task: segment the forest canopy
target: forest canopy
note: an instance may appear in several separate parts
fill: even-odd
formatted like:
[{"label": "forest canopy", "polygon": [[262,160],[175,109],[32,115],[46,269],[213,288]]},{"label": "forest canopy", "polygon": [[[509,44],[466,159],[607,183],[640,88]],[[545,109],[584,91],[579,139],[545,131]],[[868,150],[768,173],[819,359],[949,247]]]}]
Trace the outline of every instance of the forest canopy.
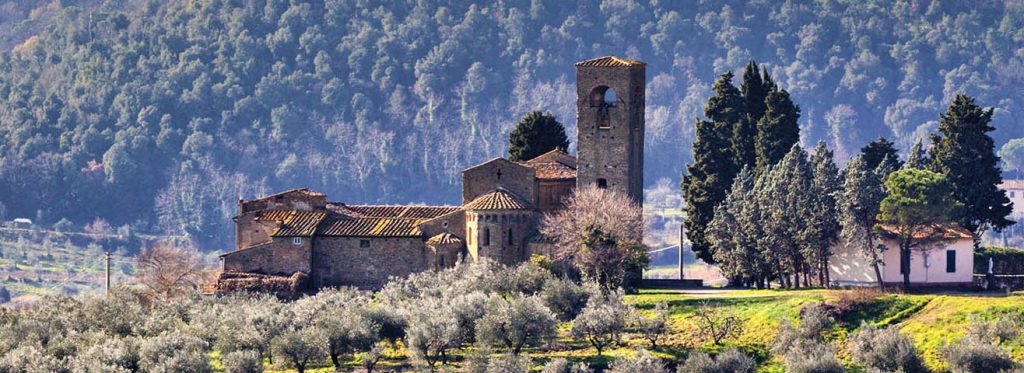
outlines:
[{"label": "forest canopy", "polygon": [[841,163],[870,141],[884,135],[903,152],[935,130],[941,112],[957,93],[971,95],[982,105],[996,107],[992,121],[996,146],[1024,135],[1024,3],[1017,1],[821,1],[685,2],[609,0],[600,2],[528,1],[484,2],[394,1],[390,2],[217,0],[205,1],[0,1],[0,202],[7,218],[27,216],[48,224],[65,218],[82,225],[98,218],[147,230],[191,234],[210,248],[229,246],[237,199],[293,187],[311,187],[345,202],[456,203],[460,170],[490,157],[506,155],[508,131],[530,110],[551,111],[572,139],[575,132],[574,61],[611,54],[648,62],[646,176],[648,186],[660,178],[676,179],[691,157],[694,123],[711,93],[712,79],[725,71],[739,71],[751,58],[758,61],[801,108],[801,143],[806,147],[824,139]]}]

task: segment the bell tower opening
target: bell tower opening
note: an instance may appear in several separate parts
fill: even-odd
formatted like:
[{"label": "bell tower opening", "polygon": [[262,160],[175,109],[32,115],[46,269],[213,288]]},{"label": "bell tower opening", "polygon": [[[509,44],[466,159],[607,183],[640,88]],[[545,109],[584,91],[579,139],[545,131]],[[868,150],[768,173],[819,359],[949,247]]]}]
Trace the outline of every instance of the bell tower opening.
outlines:
[{"label": "bell tower opening", "polygon": [[606,56],[576,63],[577,91],[577,141],[578,147],[577,188],[592,187],[607,188],[623,192],[639,204],[643,202],[643,166],[646,63],[610,56]]}]

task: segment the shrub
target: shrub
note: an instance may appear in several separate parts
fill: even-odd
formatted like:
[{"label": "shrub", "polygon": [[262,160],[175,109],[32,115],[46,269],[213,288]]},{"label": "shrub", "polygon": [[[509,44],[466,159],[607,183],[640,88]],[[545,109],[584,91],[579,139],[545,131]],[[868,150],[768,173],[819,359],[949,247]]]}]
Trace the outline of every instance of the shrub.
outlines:
[{"label": "shrub", "polygon": [[532,365],[532,361],[529,357],[521,356],[505,355],[503,356],[490,358],[487,363],[485,373],[525,373],[530,372]]},{"label": "shrub", "polygon": [[842,373],[846,370],[836,357],[830,346],[824,343],[805,339],[793,345],[789,351],[785,353],[784,357],[785,371],[788,373]]},{"label": "shrub", "polygon": [[834,324],[834,320],[829,316],[826,308],[816,305],[812,305],[804,308],[801,312],[801,318],[799,326],[794,326],[790,320],[784,319],[780,322],[779,331],[771,347],[774,355],[784,355],[805,342],[810,342],[819,343],[824,341],[824,332]]},{"label": "shrub", "polygon": [[719,354],[713,360],[708,354],[701,352],[696,352],[690,355],[677,369],[677,373],[754,373],[756,366],[756,361],[738,349],[729,349]]},{"label": "shrub", "polygon": [[574,365],[564,358],[556,358],[547,363],[542,369],[542,373],[590,373],[592,372],[586,364],[580,363]]},{"label": "shrub", "polygon": [[945,348],[943,352],[946,359],[950,365],[950,370],[954,373],[972,373],[995,372],[1014,369],[1016,365],[1007,351],[997,345],[968,336],[957,343]]},{"label": "shrub", "polygon": [[653,356],[647,350],[640,350],[632,358],[620,359],[616,360],[610,365],[609,373],[631,373],[635,372],[654,373],[667,373],[668,371],[663,362],[659,359]]},{"label": "shrub", "polygon": [[225,354],[222,358],[222,362],[226,373],[260,373],[264,371],[262,359],[259,352],[254,350],[240,350]]},{"label": "shrub", "polygon": [[592,296],[586,307],[572,323],[571,334],[573,338],[585,340],[597,349],[597,356],[601,356],[605,347],[618,340],[621,332],[625,329],[631,317],[632,309],[624,301],[624,295],[621,289],[619,291]]},{"label": "shrub", "polygon": [[498,286],[500,292],[506,294],[515,294],[520,293],[528,295],[535,295],[542,291],[547,283],[554,280],[552,273],[548,270],[536,264],[528,262],[514,267],[503,270],[500,276],[501,280]]},{"label": "shrub", "polygon": [[854,361],[873,372],[892,372],[899,371],[906,373],[927,372],[924,367],[911,338],[900,333],[896,328],[890,327],[882,329],[870,324],[864,323],[859,331],[850,336],[851,348],[850,352]]}]

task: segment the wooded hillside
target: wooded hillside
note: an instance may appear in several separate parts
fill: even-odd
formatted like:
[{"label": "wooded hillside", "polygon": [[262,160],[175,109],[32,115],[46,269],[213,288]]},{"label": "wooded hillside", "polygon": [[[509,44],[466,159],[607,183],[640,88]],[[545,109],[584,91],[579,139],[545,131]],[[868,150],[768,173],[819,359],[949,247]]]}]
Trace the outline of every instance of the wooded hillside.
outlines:
[{"label": "wooded hillside", "polygon": [[[557,1],[453,2],[425,1],[361,2],[343,1],[132,1],[125,3],[2,1],[0,25],[0,181],[0,202],[7,218],[25,216],[47,224],[65,218],[82,225],[101,217],[115,225],[132,224],[139,230],[193,234],[211,248],[229,245],[237,198],[293,187],[310,187],[347,202],[407,202],[456,203],[461,169],[505,152],[508,130],[531,109],[550,111],[575,133],[574,61],[610,53],[648,62],[646,184],[661,178],[677,179],[690,155],[695,120],[700,117],[714,77],[727,70],[739,70],[752,57],[765,66],[802,109],[803,144],[826,140],[841,161],[878,135],[893,138],[903,152],[937,126],[938,115],[957,92],[973,95],[981,105],[995,107],[996,146],[1024,134],[1024,3],[1014,0],[957,2],[923,1],[871,2],[854,1],[720,2],[609,1],[579,3]],[[38,17],[31,28],[18,19],[44,7],[51,18]]]}]

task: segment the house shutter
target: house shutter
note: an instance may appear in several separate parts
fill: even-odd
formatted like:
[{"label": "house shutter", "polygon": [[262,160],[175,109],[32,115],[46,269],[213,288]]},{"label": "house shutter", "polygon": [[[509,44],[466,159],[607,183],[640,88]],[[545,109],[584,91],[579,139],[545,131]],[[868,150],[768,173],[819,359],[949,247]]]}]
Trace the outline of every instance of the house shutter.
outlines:
[{"label": "house shutter", "polygon": [[956,250],[946,250],[946,272],[951,273],[956,272]]}]

